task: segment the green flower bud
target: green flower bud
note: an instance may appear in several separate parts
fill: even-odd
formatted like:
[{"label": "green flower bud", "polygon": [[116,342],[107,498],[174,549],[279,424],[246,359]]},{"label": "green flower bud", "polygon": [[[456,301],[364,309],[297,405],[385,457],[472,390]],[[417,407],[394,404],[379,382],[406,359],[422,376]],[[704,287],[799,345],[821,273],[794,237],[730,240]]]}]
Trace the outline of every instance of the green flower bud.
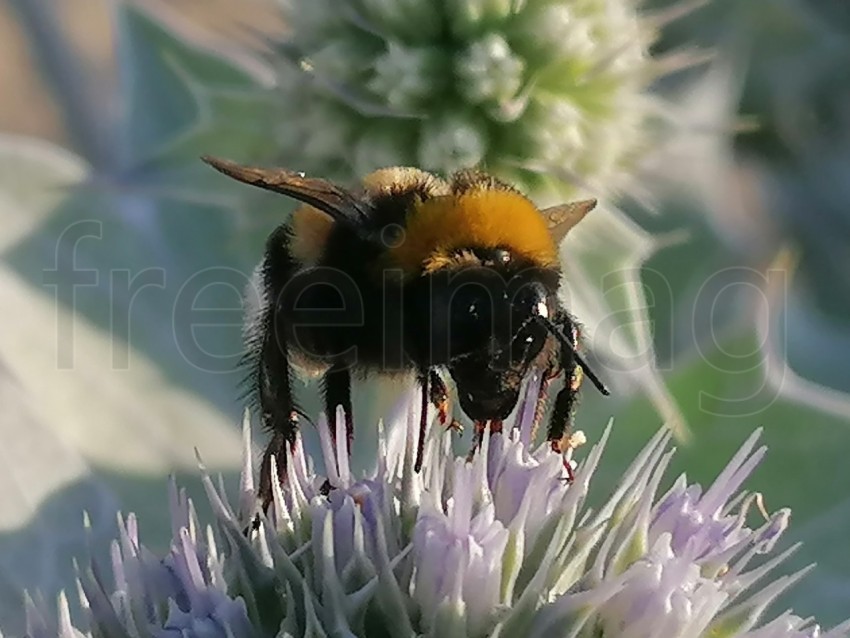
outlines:
[{"label": "green flower bud", "polygon": [[445,57],[437,48],[409,48],[395,42],[390,42],[386,51],[374,61],[373,76],[368,83],[368,88],[385,100],[386,104],[399,110],[418,109],[437,93],[445,82],[441,81],[440,73]]},{"label": "green flower bud", "polygon": [[480,164],[486,155],[487,147],[487,132],[483,126],[469,117],[454,113],[450,113],[442,117],[428,121],[423,125],[418,148],[418,165],[424,169],[446,173]]},{"label": "green flower bud", "polygon": [[492,33],[472,43],[457,59],[455,66],[459,92],[472,104],[488,101],[504,102],[514,97],[519,91],[522,85],[525,62],[512,52],[510,46],[503,36]]}]

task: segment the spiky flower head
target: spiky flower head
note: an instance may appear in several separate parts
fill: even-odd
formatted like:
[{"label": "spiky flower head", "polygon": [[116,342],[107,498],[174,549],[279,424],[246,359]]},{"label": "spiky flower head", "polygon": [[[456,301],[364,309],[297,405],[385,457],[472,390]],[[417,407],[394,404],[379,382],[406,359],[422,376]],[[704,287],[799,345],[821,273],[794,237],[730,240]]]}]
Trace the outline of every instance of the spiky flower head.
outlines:
[{"label": "spiky flower head", "polygon": [[433,427],[422,474],[413,471],[418,402],[406,400],[392,419],[389,439],[382,435],[378,467],[364,478],[356,478],[347,464],[344,417],[337,418],[335,442],[325,424],[319,424],[326,472],[318,475],[299,442],[288,457],[286,486],[277,485],[269,517],[257,512],[248,426],[245,430],[246,454],[238,507],[231,507],[220,484],[204,481],[218,524],[202,532],[190,501],[174,489],[171,496],[174,534],[171,552],[163,559],[154,558],[140,543],[133,516],[120,523],[121,536],[112,549],[113,584],[97,569],[82,573],[80,591],[87,622],[82,632],[71,625],[64,596],[60,600],[60,621],[51,625],[41,607],[29,603],[29,636],[239,637],[244,636],[454,636],[461,637],[530,636],[667,638],[708,636],[750,638],[809,637],[837,638],[848,635],[850,622],[823,634],[815,624],[787,613],[765,623],[765,607],[803,575],[765,579],[794,549],[770,555],[789,520],[789,511],[779,510],[752,529],[746,519],[758,496],[736,493],[766,451],[756,447],[758,432],[750,437],[707,491],[681,477],[659,499],[658,488],[672,454],[668,432],[661,430],[637,456],[610,497],[592,510],[586,504],[588,490],[611,428],[576,466],[574,484],[564,482],[564,459],[530,443],[537,381],[532,379],[513,428],[486,438],[471,462],[451,454],[451,434]]},{"label": "spiky flower head", "polygon": [[280,116],[281,156],[298,158],[304,170],[326,175],[362,175],[386,165],[412,165],[442,173],[478,165],[531,190],[554,184],[562,189],[580,184],[603,194],[619,186],[638,155],[649,146],[651,102],[644,89],[658,73],[647,51],[656,36],[655,23],[639,14],[634,0],[367,0],[340,3],[329,0],[289,0],[283,4],[290,34],[280,49],[289,61],[280,70],[285,112]]}]

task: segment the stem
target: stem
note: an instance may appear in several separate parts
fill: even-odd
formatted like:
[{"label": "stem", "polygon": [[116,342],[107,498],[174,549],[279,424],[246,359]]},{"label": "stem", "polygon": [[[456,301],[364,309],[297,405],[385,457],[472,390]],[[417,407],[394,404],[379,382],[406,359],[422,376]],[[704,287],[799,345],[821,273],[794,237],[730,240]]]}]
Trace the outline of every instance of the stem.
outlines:
[{"label": "stem", "polygon": [[112,166],[115,153],[109,141],[110,137],[108,113],[98,102],[88,80],[86,70],[75,49],[59,24],[59,3],[48,0],[9,0],[10,6],[14,9],[21,28],[28,36],[28,46],[61,109],[66,129],[76,151],[87,160],[89,164],[97,170],[105,172]]}]

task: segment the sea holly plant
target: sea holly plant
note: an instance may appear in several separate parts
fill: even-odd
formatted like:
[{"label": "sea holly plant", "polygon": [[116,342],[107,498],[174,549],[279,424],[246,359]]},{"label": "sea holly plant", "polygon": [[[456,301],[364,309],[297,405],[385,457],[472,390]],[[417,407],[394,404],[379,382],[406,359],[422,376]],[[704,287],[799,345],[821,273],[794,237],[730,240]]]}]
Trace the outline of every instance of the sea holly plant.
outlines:
[{"label": "sea holly plant", "polygon": [[[158,559],[140,543],[141,522],[132,515],[119,519],[120,538],[112,544],[110,579],[100,566],[82,567],[78,589],[85,619],[74,626],[65,595],[59,597],[58,617],[28,598],[28,635],[32,638],[95,636],[182,637],[302,636],[399,637],[405,636],[654,637],[837,638],[850,635],[850,620],[829,631],[790,613],[767,614],[770,603],[806,573],[776,576],[775,571],[797,547],[778,552],[775,546],[789,523],[790,510],[765,513],[760,494],[740,490],[767,450],[757,446],[759,431],[750,436],[707,490],[681,476],[665,490],[660,487],[673,453],[669,429],[661,429],[636,456],[607,500],[588,496],[611,426],[580,460],[556,455],[531,441],[539,379],[532,377],[519,408],[504,432],[485,437],[471,461],[451,452],[452,431],[433,426],[421,475],[413,470],[418,421],[414,392],[407,395],[378,437],[381,451],[375,470],[360,477],[349,468],[343,413],[337,415],[334,438],[325,421],[320,426],[324,472],[318,472],[299,441],[289,453],[285,484],[275,484],[273,506],[266,514],[258,510],[248,417],[244,427],[244,464],[238,498],[231,502],[222,485],[205,473],[204,483],[216,524],[202,527],[191,501],[172,484],[170,497],[174,536],[167,556]],[[566,481],[565,462],[575,467],[575,482]]]}]

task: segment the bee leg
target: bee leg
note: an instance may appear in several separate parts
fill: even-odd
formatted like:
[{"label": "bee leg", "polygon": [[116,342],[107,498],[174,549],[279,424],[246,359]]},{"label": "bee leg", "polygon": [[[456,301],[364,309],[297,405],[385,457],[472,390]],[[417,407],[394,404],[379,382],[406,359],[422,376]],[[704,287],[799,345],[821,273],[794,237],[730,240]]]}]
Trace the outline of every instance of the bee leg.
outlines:
[{"label": "bee leg", "polygon": [[438,418],[441,424],[445,425],[448,418],[449,403],[448,390],[444,382],[436,370],[432,369],[429,372],[429,381],[430,385],[429,394],[430,400],[438,412]]},{"label": "bee leg", "polygon": [[[344,414],[346,433],[346,450],[350,457],[353,438],[353,411],[351,401],[351,381],[349,369],[341,364],[334,364],[324,375],[322,381],[327,425],[332,440],[336,445],[337,437],[337,429],[336,418],[337,408],[341,406]],[[335,488],[327,478],[318,490],[321,495],[326,496]]]},{"label": "bee leg", "polygon": [[352,403],[351,402],[351,379],[348,367],[335,363],[323,376],[325,409],[332,439],[336,442],[336,415],[337,407],[341,406],[344,413],[347,441],[347,451],[350,456],[354,432]]},{"label": "bee leg", "polygon": [[480,449],[483,439],[483,437],[488,428],[490,421],[479,421],[474,421],[473,441],[472,446],[466,458],[467,462],[472,461],[476,452]]},{"label": "bee leg", "polygon": [[[573,410],[577,393],[570,379],[565,379],[565,385],[556,396],[553,411],[549,423],[547,438],[553,451],[562,455],[569,447],[569,442]],[[568,482],[572,482],[574,478],[571,463],[565,459],[564,466],[567,473]]]},{"label": "bee leg", "polygon": [[563,461],[563,467],[566,473],[565,481],[567,484],[571,484],[575,482],[575,472],[572,466],[571,461],[565,458]]},{"label": "bee leg", "polygon": [[[287,446],[291,451],[295,442],[298,425],[297,414],[293,411],[283,427],[273,425],[269,426],[274,428],[272,438],[267,445],[261,462],[258,495],[261,501],[262,512],[267,513],[273,499],[273,481],[277,480],[279,484],[285,483],[287,472]],[[274,456],[278,476],[272,476],[272,469],[271,460]]]},{"label": "bee leg", "polygon": [[[574,408],[582,378],[582,370],[575,359],[574,353],[562,347],[559,358],[561,371],[564,375],[564,386],[556,396],[548,427],[547,438],[553,451],[563,455],[570,448],[570,434]],[[577,346],[578,338],[578,331],[574,328],[567,314],[556,318],[554,323],[560,327],[566,335],[570,336],[574,351]],[[572,482],[575,478],[570,462],[565,457],[564,465],[567,475],[567,481]]]},{"label": "bee leg", "polygon": [[432,369],[429,374],[430,386],[430,400],[437,410],[440,424],[457,432],[462,432],[462,424],[450,416],[449,392],[445,382],[436,370]]},{"label": "bee leg", "polygon": [[[274,479],[284,484],[287,473],[287,445],[291,451],[297,438],[298,426],[298,412],[294,402],[291,387],[291,372],[285,347],[280,346],[275,335],[271,334],[266,337],[262,346],[261,358],[258,364],[258,373],[257,378],[263,425],[272,432],[272,437],[265,450],[261,464],[258,494],[262,504],[263,511],[267,512],[272,500],[272,486]],[[271,457],[276,459],[277,477],[272,476]]]},{"label": "bee leg", "polygon": [[419,374],[419,381],[421,388],[421,402],[420,421],[418,437],[416,458],[414,468],[415,472],[419,473],[422,467],[424,454],[425,440],[427,424],[427,415],[429,400],[432,400],[429,391],[429,377],[432,378],[433,371]]},{"label": "bee leg", "polygon": [[551,383],[558,375],[558,371],[556,366],[553,365],[546,368],[543,372],[540,386],[538,390],[532,424],[530,440],[535,440],[541,422],[542,422],[546,407],[546,400]]}]

